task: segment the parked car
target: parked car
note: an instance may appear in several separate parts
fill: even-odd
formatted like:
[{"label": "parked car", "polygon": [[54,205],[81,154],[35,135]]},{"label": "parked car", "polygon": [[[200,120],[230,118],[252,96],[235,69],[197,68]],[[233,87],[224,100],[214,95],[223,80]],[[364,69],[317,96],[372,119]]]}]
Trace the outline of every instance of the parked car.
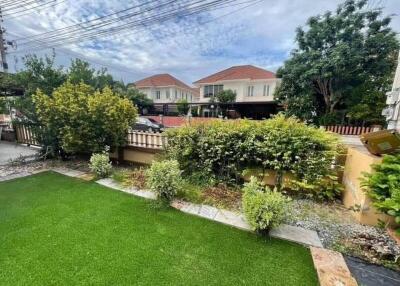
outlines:
[{"label": "parked car", "polygon": [[153,119],[149,118],[142,117],[138,117],[136,120],[136,122],[132,128],[134,130],[145,131],[156,132],[160,132],[164,131],[165,127],[164,126]]}]

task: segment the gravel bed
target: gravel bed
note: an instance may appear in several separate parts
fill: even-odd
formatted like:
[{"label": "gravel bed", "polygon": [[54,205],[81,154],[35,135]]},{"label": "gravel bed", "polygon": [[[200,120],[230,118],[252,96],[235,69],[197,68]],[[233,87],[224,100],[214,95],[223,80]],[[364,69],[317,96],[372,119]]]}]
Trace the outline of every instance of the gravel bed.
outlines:
[{"label": "gravel bed", "polygon": [[389,235],[385,229],[361,224],[355,221],[351,215],[351,211],[347,209],[342,205],[337,203],[325,204],[317,203],[310,200],[294,200],[291,212],[291,217],[287,223],[308,229],[317,231],[324,246],[324,247],[341,251],[364,258],[370,262],[379,263],[383,260],[400,264],[400,247]]}]

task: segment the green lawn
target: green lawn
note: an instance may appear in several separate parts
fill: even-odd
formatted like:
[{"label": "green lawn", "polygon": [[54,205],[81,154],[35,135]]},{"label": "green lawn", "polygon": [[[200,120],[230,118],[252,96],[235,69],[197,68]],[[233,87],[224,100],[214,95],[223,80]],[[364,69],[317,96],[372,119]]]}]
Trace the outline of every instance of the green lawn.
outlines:
[{"label": "green lawn", "polygon": [[153,207],[151,202],[89,182],[74,179],[50,172],[46,172],[21,179],[0,183],[0,285],[287,285],[317,285],[317,280],[309,250],[299,245],[274,239],[262,238],[253,234],[200,218],[185,214],[173,209],[160,210]]}]

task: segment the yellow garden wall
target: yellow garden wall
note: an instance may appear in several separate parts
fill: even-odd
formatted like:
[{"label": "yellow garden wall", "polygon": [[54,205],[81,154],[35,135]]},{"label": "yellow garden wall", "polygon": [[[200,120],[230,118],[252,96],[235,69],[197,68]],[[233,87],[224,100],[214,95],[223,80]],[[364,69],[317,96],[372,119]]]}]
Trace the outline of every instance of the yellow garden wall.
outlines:
[{"label": "yellow garden wall", "polygon": [[[147,148],[133,147],[125,147],[123,150],[123,157],[119,158],[120,160],[138,164],[145,165],[149,165],[161,152],[161,150],[151,149]],[[118,152],[112,152],[114,153],[110,153],[110,157],[113,159],[118,159]]]},{"label": "yellow garden wall", "polygon": [[361,182],[362,172],[371,172],[371,165],[377,163],[381,162],[382,158],[371,154],[364,148],[360,146],[361,147],[349,147],[348,150],[343,175],[343,183],[345,188],[342,199],[345,206],[349,208],[357,205],[361,206],[360,211],[356,212],[352,212],[355,219],[363,224],[373,225],[377,225],[380,220],[393,224],[393,220],[392,217],[386,215],[378,212],[372,205],[370,200],[360,186]]}]

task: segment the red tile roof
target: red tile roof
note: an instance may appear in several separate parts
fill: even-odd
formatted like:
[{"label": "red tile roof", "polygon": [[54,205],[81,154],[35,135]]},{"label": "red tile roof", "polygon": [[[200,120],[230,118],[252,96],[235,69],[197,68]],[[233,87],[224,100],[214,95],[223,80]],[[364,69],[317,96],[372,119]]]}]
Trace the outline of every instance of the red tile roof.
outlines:
[{"label": "red tile roof", "polygon": [[204,83],[213,83],[219,81],[228,80],[249,79],[253,80],[260,79],[271,79],[276,78],[275,73],[250,65],[244,65],[242,66],[234,66],[206,77],[199,80],[195,82],[195,84]]},{"label": "red tile roof", "polygon": [[176,86],[187,89],[192,89],[191,87],[187,85],[183,82],[174,77],[169,74],[158,74],[143,79],[138,81],[134,83],[137,88],[146,87],[159,87],[172,86]]}]

